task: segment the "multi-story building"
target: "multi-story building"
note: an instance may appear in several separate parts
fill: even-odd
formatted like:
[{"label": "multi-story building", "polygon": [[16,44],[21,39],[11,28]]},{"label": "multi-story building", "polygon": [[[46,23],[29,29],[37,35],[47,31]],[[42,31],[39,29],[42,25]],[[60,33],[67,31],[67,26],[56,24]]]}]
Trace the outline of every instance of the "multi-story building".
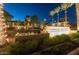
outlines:
[{"label": "multi-story building", "polygon": [[30,16],[26,16],[24,24],[25,27],[26,25],[26,28],[31,28],[32,27],[31,20]]},{"label": "multi-story building", "polygon": [[64,18],[61,18],[59,22],[55,23],[52,24],[52,26],[64,27],[70,27],[70,25],[69,21],[65,21]]}]

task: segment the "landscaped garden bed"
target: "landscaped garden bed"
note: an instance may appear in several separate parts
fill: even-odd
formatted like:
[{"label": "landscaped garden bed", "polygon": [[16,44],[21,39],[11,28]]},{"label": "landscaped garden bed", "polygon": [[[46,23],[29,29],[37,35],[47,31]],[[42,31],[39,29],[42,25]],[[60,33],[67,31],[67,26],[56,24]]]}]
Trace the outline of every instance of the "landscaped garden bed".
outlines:
[{"label": "landscaped garden bed", "polygon": [[21,37],[18,37],[15,43],[16,44],[9,45],[8,48],[7,47],[9,53],[12,54],[22,54],[20,55],[25,54],[29,54],[33,55],[31,54],[39,55],[39,54],[43,55],[47,54],[45,55],[63,55],[68,53],[79,46],[79,44],[78,46],[79,42],[77,41],[79,41],[78,37],[78,33],[72,33],[74,34],[72,35],[76,34],[76,35],[72,37],[74,38],[72,38],[71,34],[67,35],[63,34],[63,35],[56,36],[52,38],[47,38],[47,36],[45,36],[42,38],[39,36],[33,36],[32,38],[30,35],[28,39],[28,37],[24,37],[26,38],[19,36]]}]

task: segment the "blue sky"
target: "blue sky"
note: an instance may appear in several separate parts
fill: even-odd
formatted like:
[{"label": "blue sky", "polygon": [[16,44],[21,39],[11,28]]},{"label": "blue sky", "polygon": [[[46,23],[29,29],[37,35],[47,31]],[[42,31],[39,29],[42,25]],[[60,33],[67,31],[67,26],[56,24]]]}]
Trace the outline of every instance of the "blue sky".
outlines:
[{"label": "blue sky", "polygon": [[[60,6],[60,4],[56,3],[5,3],[4,5],[4,9],[8,12],[14,16],[13,20],[19,20],[24,21],[25,17],[29,15],[30,16],[32,16],[37,15],[40,21],[44,19],[45,17],[49,23],[49,20],[51,23],[50,19],[51,21],[51,16],[49,14],[50,10],[51,10],[57,7],[58,6]],[[68,9],[68,17],[70,22],[75,23],[76,23],[76,17],[75,6],[72,6],[72,7]],[[65,17],[64,16],[64,12],[63,11],[59,13],[61,14],[60,17],[61,18]],[[55,14],[54,19],[57,19],[57,17]]]}]

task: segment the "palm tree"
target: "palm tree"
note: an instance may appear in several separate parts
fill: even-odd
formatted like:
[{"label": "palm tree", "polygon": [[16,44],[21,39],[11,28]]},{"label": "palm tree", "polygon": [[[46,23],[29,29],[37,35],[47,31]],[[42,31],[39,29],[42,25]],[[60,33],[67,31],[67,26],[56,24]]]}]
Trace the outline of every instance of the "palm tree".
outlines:
[{"label": "palm tree", "polygon": [[67,13],[68,5],[69,4],[65,3],[61,5],[62,10],[65,10],[65,21],[67,21]]},{"label": "palm tree", "polygon": [[58,8],[54,9],[55,13],[57,13],[57,19],[58,17],[57,22],[59,22],[59,13],[61,8],[60,7],[56,7]]},{"label": "palm tree", "polygon": [[58,7],[56,8],[50,12],[50,15],[54,16],[57,12],[57,16],[58,20],[57,18],[58,21],[56,22],[59,22],[59,13],[61,9],[62,8]]},{"label": "palm tree", "polygon": [[53,16],[55,15],[55,11],[53,9],[52,11],[51,9],[50,14],[52,17],[52,21],[54,21]]},{"label": "palm tree", "polygon": [[55,11],[53,10],[51,11],[50,12],[51,17],[52,16],[55,15]]},{"label": "palm tree", "polygon": [[69,6],[67,7],[71,7],[75,4],[73,3],[69,3]]},{"label": "palm tree", "polygon": [[65,10],[65,21],[67,21],[67,9],[73,5],[73,3],[64,3],[61,5],[61,9],[64,10]]}]

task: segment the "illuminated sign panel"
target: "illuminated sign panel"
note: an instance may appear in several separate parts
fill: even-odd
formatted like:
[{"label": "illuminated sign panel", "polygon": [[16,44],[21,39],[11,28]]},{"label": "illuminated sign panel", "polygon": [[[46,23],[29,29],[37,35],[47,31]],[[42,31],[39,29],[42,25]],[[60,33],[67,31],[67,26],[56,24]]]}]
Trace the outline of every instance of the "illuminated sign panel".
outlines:
[{"label": "illuminated sign panel", "polygon": [[57,27],[47,26],[47,28],[46,29],[50,36],[51,37],[55,36],[55,35],[68,34],[69,34],[70,30],[70,28],[68,27]]}]

